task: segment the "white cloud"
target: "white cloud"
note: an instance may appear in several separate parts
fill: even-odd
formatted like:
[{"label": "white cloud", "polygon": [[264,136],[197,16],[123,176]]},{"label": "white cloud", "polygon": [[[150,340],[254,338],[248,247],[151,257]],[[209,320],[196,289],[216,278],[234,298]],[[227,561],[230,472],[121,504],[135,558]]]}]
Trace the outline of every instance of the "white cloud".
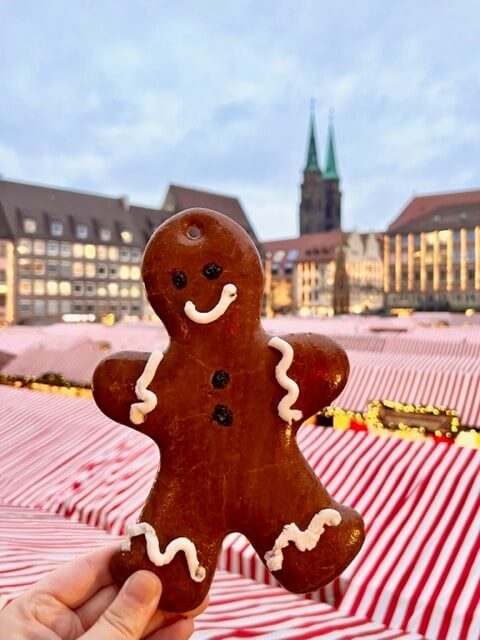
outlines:
[{"label": "white cloud", "polygon": [[33,4],[27,15],[21,6],[11,2],[0,26],[0,51],[6,59],[0,80],[0,171],[8,176],[117,193],[130,193],[133,199],[158,204],[169,181],[234,193],[241,198],[261,237],[285,236],[296,232],[300,171],[304,161],[309,97],[317,98],[319,151],[323,161],[328,108],[334,107],[338,157],[344,195],[344,221],[366,229],[390,220],[414,191],[477,187],[478,140],[480,132],[476,111],[480,91],[475,80],[479,62],[474,27],[480,11],[474,3],[465,2],[455,8],[430,1],[391,4],[376,0],[367,3],[304,1],[295,4],[274,1],[200,5],[196,2],[120,4],[115,2],[75,4],[66,15],[61,3]]}]

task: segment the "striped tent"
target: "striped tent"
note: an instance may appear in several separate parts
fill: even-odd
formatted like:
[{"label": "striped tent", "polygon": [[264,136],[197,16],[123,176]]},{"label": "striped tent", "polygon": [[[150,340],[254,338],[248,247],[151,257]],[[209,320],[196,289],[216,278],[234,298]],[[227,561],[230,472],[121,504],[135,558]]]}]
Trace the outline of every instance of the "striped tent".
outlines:
[{"label": "striped tent", "polygon": [[[213,582],[208,609],[197,619],[194,640],[214,640],[253,637],[264,639],[301,639],[344,640],[358,638],[364,640],[422,640],[419,634],[389,629],[384,625],[365,618],[346,615],[325,604],[316,603],[288,593],[282,589],[266,586],[234,574],[218,571]],[[0,503],[0,607],[24,592],[26,588],[63,563],[79,555],[119,539],[102,530],[73,522],[57,515],[26,508],[6,506]]]},{"label": "striped tent", "polygon": [[[480,619],[476,558],[480,551],[479,540],[480,452],[431,442],[412,442],[391,438],[379,438],[366,433],[342,432],[307,425],[300,431],[299,444],[318,476],[337,499],[358,509],[366,520],[367,538],[363,550],[342,576],[312,596],[335,608],[334,614],[365,621],[382,626],[378,638],[404,636],[384,635],[385,628],[406,630],[432,640],[476,640],[475,631]],[[4,457],[4,472],[0,479],[0,497],[4,508],[44,510],[55,520],[81,529],[92,524],[110,534],[123,532],[126,523],[135,519],[150,487],[158,462],[158,453],[151,441],[130,429],[116,425],[100,414],[93,404],[87,400],[45,395],[23,390],[0,388],[0,396],[4,410],[0,423],[0,436]],[[228,539],[220,560],[220,568],[271,587],[276,583],[246,540],[236,534]]]}]

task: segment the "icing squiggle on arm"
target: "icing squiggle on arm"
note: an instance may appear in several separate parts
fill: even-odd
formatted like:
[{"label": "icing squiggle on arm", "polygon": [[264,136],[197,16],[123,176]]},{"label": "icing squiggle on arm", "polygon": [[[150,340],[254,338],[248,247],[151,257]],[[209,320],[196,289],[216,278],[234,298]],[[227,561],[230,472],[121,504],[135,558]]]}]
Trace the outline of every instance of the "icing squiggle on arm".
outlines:
[{"label": "icing squiggle on arm", "polygon": [[193,301],[186,301],[184,308],[184,312],[190,320],[199,324],[208,324],[214,322],[223,315],[228,308],[237,298],[237,287],[233,284],[226,284],[223,288],[220,298],[216,305],[208,312],[198,312]]},{"label": "icing squiggle on arm", "polygon": [[264,557],[269,571],[279,571],[282,567],[284,558],[282,549],[287,547],[289,542],[293,542],[301,552],[314,549],[325,530],[325,525],[334,526],[338,526],[341,522],[342,518],[339,512],[333,509],[327,508],[322,510],[315,514],[306,530],[302,532],[295,523],[285,525],[281,533],[277,538],[272,549],[266,553]]},{"label": "icing squiggle on arm", "polygon": [[134,424],[138,425],[143,423],[147,414],[155,409],[157,402],[157,398],[156,394],[147,388],[152,382],[158,367],[163,357],[163,352],[159,350],[154,350],[151,354],[146,364],[143,372],[136,382],[135,391],[137,398],[141,402],[133,403],[130,408],[130,421]]},{"label": "icing squiggle on arm", "polygon": [[130,551],[131,547],[131,538],[141,535],[145,535],[147,555],[151,562],[157,566],[163,566],[170,563],[178,552],[183,551],[185,555],[190,575],[195,582],[201,582],[205,579],[206,573],[205,568],[201,566],[199,562],[195,545],[191,540],[185,537],[180,537],[173,540],[169,543],[163,553],[160,550],[159,542],[154,528],[146,522],[142,522],[127,527],[127,538],[122,544],[122,551]]},{"label": "icing squiggle on arm", "polygon": [[278,413],[281,418],[291,426],[292,420],[300,420],[304,414],[299,410],[292,410],[291,407],[298,399],[300,391],[299,387],[295,381],[287,376],[287,372],[293,361],[294,351],[290,344],[279,337],[274,337],[269,340],[268,345],[280,351],[282,355],[282,358],[275,368],[275,373],[276,379],[280,386],[288,392],[282,399],[278,405]]}]

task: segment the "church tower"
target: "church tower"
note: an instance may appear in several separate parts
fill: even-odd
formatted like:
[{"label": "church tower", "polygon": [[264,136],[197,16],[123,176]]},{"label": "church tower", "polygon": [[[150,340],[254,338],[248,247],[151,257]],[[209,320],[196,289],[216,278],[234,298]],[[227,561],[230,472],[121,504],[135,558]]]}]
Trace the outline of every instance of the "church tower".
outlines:
[{"label": "church tower", "polygon": [[301,187],[301,199],[299,212],[300,224],[300,234],[303,235],[323,232],[341,228],[341,193],[339,187],[339,177],[337,167],[332,116],[330,116],[327,145],[326,167],[323,175],[320,167],[317,152],[314,112],[312,103],[310,117],[307,159],[303,174],[303,181]]},{"label": "church tower", "polygon": [[323,230],[324,219],[323,218],[324,209],[323,196],[323,181],[317,155],[313,103],[311,106],[308,149],[306,164],[303,173],[303,182],[301,186],[300,221],[300,235],[315,233]]},{"label": "church tower", "polygon": [[339,187],[339,177],[336,164],[333,122],[333,116],[331,112],[329,124],[327,146],[327,154],[326,167],[323,175],[324,189],[325,221],[325,230],[337,229],[341,229],[341,193]]}]

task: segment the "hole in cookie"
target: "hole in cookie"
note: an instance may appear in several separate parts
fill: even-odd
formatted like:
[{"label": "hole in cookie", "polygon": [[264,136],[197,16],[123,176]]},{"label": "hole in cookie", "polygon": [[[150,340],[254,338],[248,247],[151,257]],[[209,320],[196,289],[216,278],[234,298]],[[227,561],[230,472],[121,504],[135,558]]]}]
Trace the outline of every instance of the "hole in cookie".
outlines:
[{"label": "hole in cookie", "polygon": [[217,264],[212,262],[205,265],[202,271],[203,275],[208,279],[217,279],[221,274],[223,270],[221,266]]},{"label": "hole in cookie", "polygon": [[177,289],[182,289],[186,287],[187,283],[187,279],[186,274],[182,271],[175,271],[172,276],[172,281],[174,285]]},{"label": "hole in cookie", "polygon": [[202,230],[198,227],[194,225],[192,225],[188,227],[187,231],[187,235],[190,239],[195,240],[201,237],[202,235]]},{"label": "hole in cookie", "polygon": [[224,405],[216,405],[212,416],[213,420],[214,420],[222,426],[231,426],[233,423],[233,414],[229,408]]}]

